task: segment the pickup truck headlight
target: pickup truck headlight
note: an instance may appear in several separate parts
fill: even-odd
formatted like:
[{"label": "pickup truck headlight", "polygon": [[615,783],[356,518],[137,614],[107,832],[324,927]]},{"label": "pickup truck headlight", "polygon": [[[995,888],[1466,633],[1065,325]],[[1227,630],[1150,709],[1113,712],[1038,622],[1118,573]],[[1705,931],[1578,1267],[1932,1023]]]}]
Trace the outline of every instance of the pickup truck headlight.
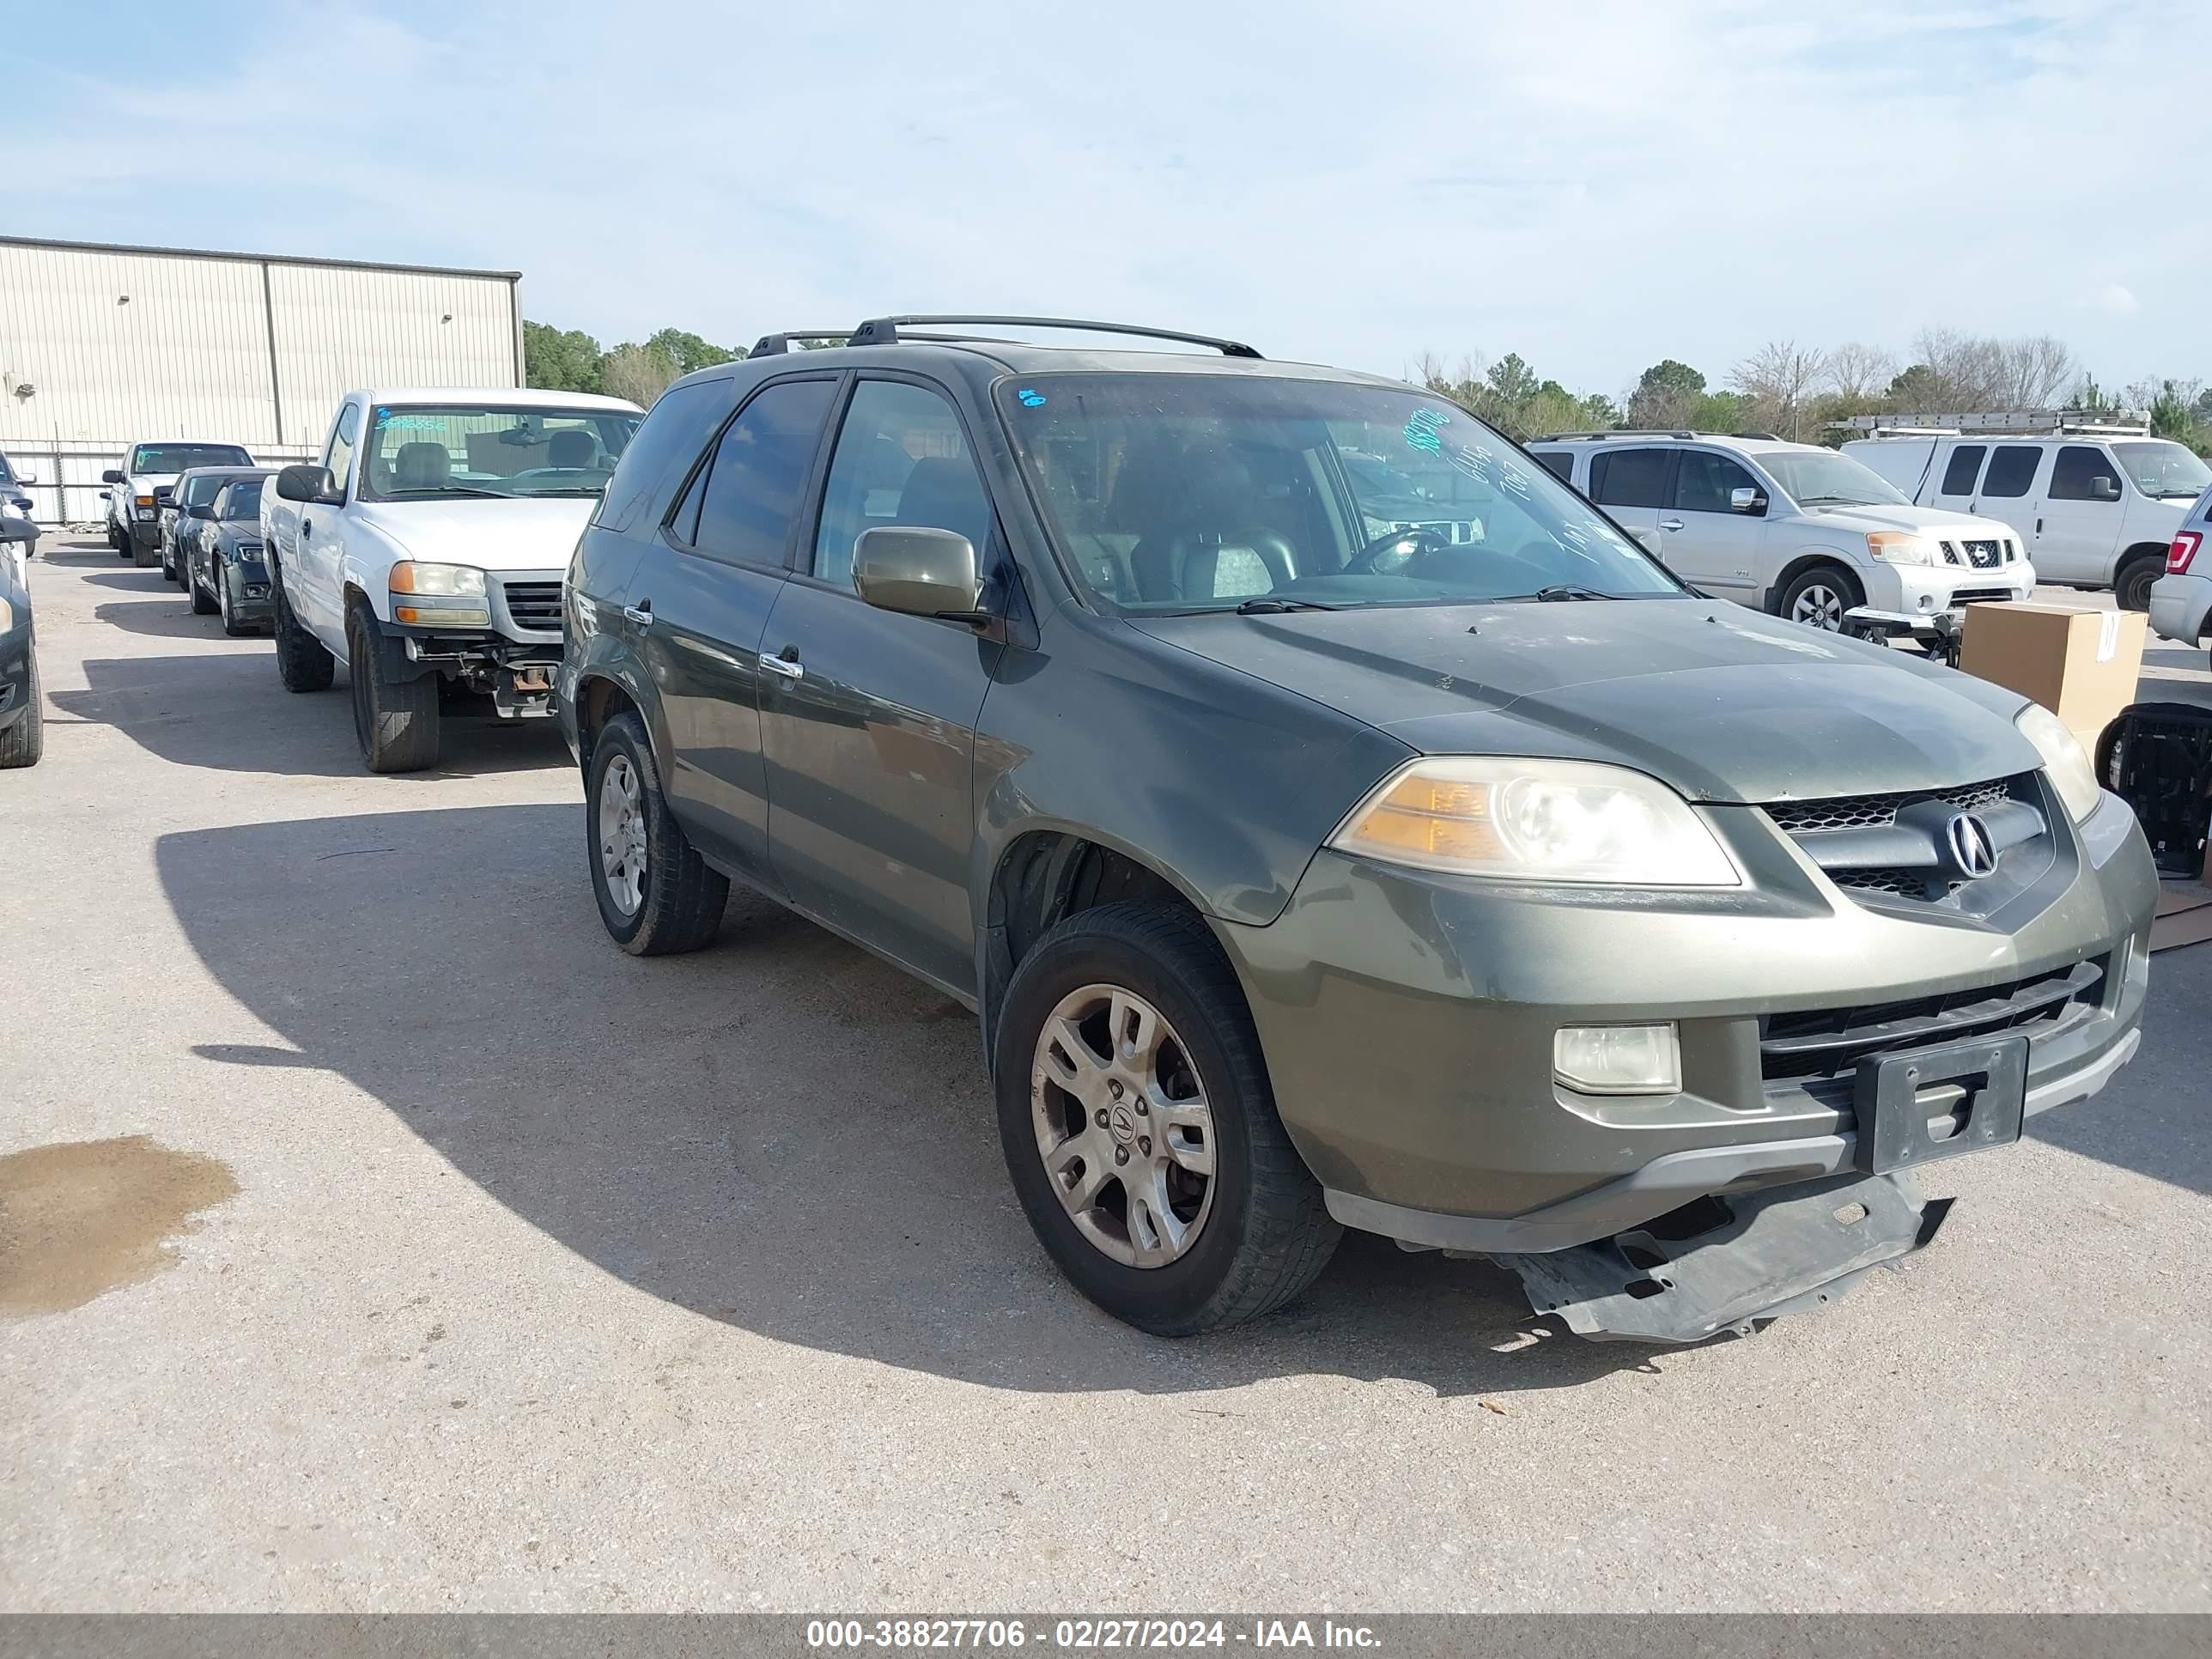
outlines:
[{"label": "pickup truck headlight", "polygon": [[402,561],[393,566],[389,579],[395,620],[402,623],[423,626],[488,627],[490,622],[485,573],[481,568],[457,565]]},{"label": "pickup truck headlight", "polygon": [[1444,757],[1408,763],[1370,793],[1329,839],[1340,850],[1427,870],[1526,881],[1676,888],[1735,887],[1742,876],[1721,843],[1680,795],[1655,780],[1623,768],[1589,763],[1495,757]]},{"label": "pickup truck headlight", "polygon": [[2084,818],[2100,805],[2103,793],[2092,762],[2073,734],[2057,716],[2039,705],[2031,704],[2015,717],[2015,726],[2039,752],[2045,769],[2069,814],[2077,821]]},{"label": "pickup truck headlight", "polygon": [[1865,537],[1871,557],[1893,564],[1932,565],[1941,562],[1940,550],[1935,541],[1917,535],[1902,532],[1873,532]]}]

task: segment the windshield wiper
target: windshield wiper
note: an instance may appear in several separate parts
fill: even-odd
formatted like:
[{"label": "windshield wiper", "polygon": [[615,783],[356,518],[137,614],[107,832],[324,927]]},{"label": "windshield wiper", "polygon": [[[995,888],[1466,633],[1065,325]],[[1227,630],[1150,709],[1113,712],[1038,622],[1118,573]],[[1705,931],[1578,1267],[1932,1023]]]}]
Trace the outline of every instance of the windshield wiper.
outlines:
[{"label": "windshield wiper", "polygon": [[1796,500],[1801,506],[1817,503],[1823,504],[1870,506],[1895,504],[1835,495],[1808,495],[1797,496]]},{"label": "windshield wiper", "polygon": [[1235,613],[1240,615],[1274,614],[1293,611],[1334,611],[1339,607],[1306,599],[1268,595],[1254,597],[1240,602],[1235,608]]},{"label": "windshield wiper", "polygon": [[1562,583],[1550,585],[1537,590],[1534,597],[1540,602],[1552,602],[1611,599],[1618,596],[1578,584]]},{"label": "windshield wiper", "polygon": [[514,494],[449,484],[441,486],[395,489],[386,490],[379,499],[392,500],[413,497],[447,495],[493,499],[517,499]]}]

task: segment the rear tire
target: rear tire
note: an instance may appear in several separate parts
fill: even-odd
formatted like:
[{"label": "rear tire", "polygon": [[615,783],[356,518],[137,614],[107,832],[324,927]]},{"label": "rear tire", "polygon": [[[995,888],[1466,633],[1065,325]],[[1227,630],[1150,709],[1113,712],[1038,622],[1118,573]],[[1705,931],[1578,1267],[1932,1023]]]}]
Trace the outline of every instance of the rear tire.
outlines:
[{"label": "rear tire", "polygon": [[272,568],[275,653],[281,682],[286,690],[297,694],[328,690],[334,678],[334,660],[329,651],[301,623],[290,608],[283,586]]},{"label": "rear tire", "polygon": [[367,767],[372,773],[388,774],[420,770],[436,764],[441,748],[437,678],[434,673],[406,678],[397,672],[395,643],[382,637],[365,605],[356,601],[348,613],[349,667],[356,735]]},{"label": "rear tire", "polygon": [[994,1046],[994,1073],[1002,1144],[1013,1185],[1039,1240],[1077,1288],[1109,1314],[1152,1334],[1179,1337],[1220,1328],[1267,1314],[1302,1292],[1325,1267],[1342,1233],[1279,1117],[1256,1031],[1234,971],[1204,921],[1180,905],[1133,902],[1085,910],[1055,926],[1024,957],[1008,988]]},{"label": "rear tire", "polygon": [[1843,632],[1846,628],[1844,616],[1850,610],[1864,604],[1864,592],[1856,578],[1840,565],[1820,562],[1800,572],[1784,589],[1778,607],[1781,617],[1823,631]]},{"label": "rear tire", "polygon": [[2120,610],[2134,611],[2148,611],[2151,587],[2165,572],[2164,556],[2140,556],[2124,564],[2117,574],[2114,586],[2116,599]]},{"label": "rear tire", "polygon": [[31,655],[25,710],[15,725],[0,735],[0,769],[14,769],[35,765],[42,757],[44,718],[41,687],[33,637],[28,643]]},{"label": "rear tire", "polygon": [[592,741],[586,777],[586,827],[588,859],[595,898],[609,935],[627,952],[639,957],[696,951],[714,941],[730,894],[728,879],[702,859],[668,808],[642,720],[627,710],[609,721]]}]

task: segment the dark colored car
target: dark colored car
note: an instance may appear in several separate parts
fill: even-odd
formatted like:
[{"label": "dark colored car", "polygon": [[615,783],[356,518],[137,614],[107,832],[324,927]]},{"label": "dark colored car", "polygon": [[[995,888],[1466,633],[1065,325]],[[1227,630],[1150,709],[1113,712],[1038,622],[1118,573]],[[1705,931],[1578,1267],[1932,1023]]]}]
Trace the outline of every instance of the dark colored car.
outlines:
[{"label": "dark colored car", "polygon": [[[1541,1310],[1587,1334],[1691,1341],[1823,1302],[1932,1237],[1945,1206],[1913,1197],[1899,1172],[2016,1140],[2026,1115],[2095,1092],[2136,1050],[2156,882],[2141,831],[2054,716],[1990,683],[1695,595],[1526,453],[1440,396],[1366,375],[1271,362],[1229,341],[1216,356],[1049,349],[938,332],[1019,319],[890,318],[865,324],[841,347],[793,354],[782,336],[670,388],[633,441],[571,562],[557,709],[584,772],[589,875],[610,935],[637,955],[698,948],[715,938],[732,879],[775,896],[978,1010],[1012,1184],[1046,1249],[1088,1296],[1150,1332],[1190,1334],[1273,1309],[1315,1278],[1345,1225],[1506,1263]],[[1408,529],[1407,501],[1450,505]]]},{"label": "dark colored car", "polygon": [[43,712],[31,602],[21,554],[34,539],[27,520],[0,514],[0,770],[26,767],[37,763],[43,752]]},{"label": "dark colored car", "polygon": [[264,477],[274,470],[228,465],[191,468],[179,475],[168,496],[159,507],[161,536],[160,562],[164,577],[182,585],[186,546],[201,534],[200,526],[206,522],[192,514],[192,507],[210,505],[222,485],[232,478],[242,477]]},{"label": "dark colored car", "polygon": [[195,614],[219,613],[225,634],[234,637],[258,631],[272,624],[274,613],[261,527],[261,493],[275,469],[264,469],[227,477],[210,501],[189,508],[196,533],[180,542],[185,563],[181,578]]}]

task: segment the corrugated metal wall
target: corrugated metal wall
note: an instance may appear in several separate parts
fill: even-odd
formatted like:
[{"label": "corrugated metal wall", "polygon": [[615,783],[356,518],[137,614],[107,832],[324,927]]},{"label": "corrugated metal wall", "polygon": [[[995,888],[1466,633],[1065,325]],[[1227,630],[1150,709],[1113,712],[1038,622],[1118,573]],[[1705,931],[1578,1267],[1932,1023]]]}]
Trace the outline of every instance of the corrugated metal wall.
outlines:
[{"label": "corrugated metal wall", "polygon": [[258,453],[319,445],[339,398],[366,384],[504,387],[520,384],[515,283],[503,274],[401,270],[239,256],[49,245],[0,239],[0,447],[25,471],[33,455],[122,448],[137,439],[170,437],[240,442]]}]

